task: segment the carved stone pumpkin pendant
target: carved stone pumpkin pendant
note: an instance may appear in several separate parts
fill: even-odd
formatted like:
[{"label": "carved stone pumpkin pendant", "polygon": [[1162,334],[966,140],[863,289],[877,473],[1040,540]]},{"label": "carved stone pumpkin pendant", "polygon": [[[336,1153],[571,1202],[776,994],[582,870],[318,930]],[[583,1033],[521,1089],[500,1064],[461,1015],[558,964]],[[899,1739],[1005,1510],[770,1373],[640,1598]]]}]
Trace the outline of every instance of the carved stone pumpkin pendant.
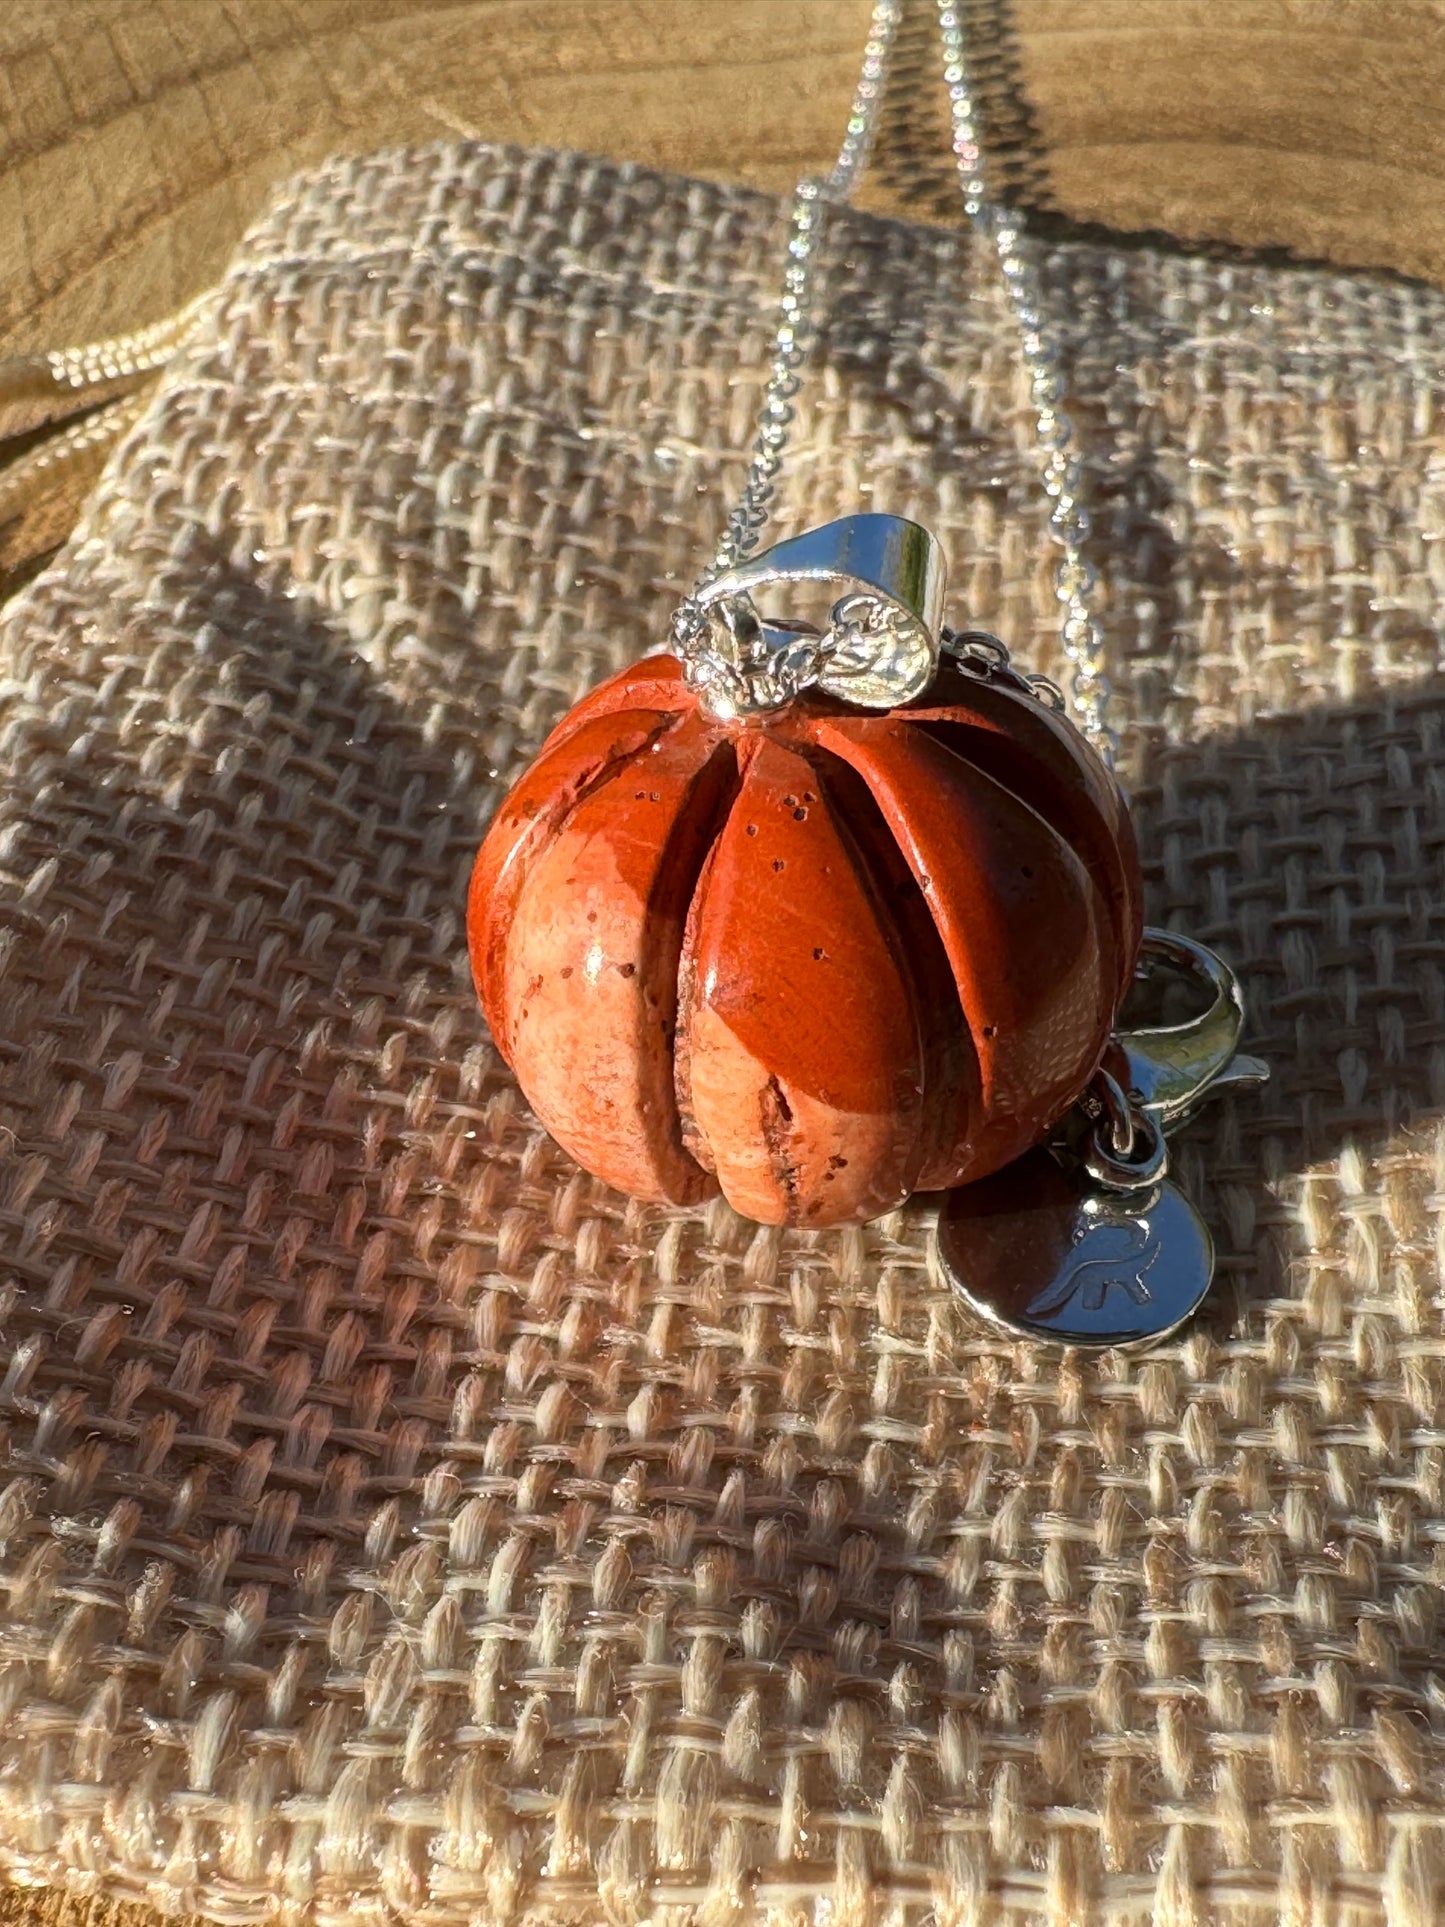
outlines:
[{"label": "carved stone pumpkin pendant", "polygon": [[[933,538],[898,518],[863,515],[785,545],[716,581],[697,599],[688,655],[654,655],[607,681],[571,710],[502,804],[479,853],[467,911],[473,971],[495,1042],[548,1131],[588,1170],[638,1198],[687,1202],[721,1189],[735,1209],[761,1222],[821,1226],[874,1218],[921,1190],[965,1185],[999,1170],[1047,1137],[1095,1078],[1140,951],[1140,876],[1126,805],[1109,771],[1084,738],[993,645],[940,656],[936,627],[943,566]],[[827,628],[758,617],[751,597],[764,584],[821,579],[851,584]]]}]

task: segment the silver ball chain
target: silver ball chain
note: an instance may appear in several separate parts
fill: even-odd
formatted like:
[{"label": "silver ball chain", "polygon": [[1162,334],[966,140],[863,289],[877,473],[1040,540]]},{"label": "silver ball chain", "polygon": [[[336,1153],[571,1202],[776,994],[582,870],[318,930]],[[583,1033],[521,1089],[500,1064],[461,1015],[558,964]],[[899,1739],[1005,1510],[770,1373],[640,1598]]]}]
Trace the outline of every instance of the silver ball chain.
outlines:
[{"label": "silver ball chain", "polygon": [[[1055,577],[1064,652],[1072,667],[1069,690],[1078,726],[1110,764],[1118,742],[1106,719],[1111,689],[1104,665],[1104,636],[1090,605],[1096,575],[1084,552],[1091,525],[1082,498],[1082,464],[1072,450],[1075,436],[1056,348],[1044,333],[1041,280],[1016,215],[989,198],[974,95],[967,77],[962,19],[954,0],[937,0],[955,159],[968,219],[994,251],[1018,325],[1042,454],[1042,483],[1052,505],[1050,524],[1062,554]],[[793,421],[801,371],[818,333],[813,298],[815,260],[829,209],[847,205],[864,171],[877,130],[890,56],[903,13],[904,0],[875,0],[862,67],[839,156],[827,176],[800,180],[790,205],[787,259],[765,390],[744,486],[713,559],[674,617],[674,638],[682,654],[697,645],[708,621],[696,598],[754,551],[768,518]]]}]

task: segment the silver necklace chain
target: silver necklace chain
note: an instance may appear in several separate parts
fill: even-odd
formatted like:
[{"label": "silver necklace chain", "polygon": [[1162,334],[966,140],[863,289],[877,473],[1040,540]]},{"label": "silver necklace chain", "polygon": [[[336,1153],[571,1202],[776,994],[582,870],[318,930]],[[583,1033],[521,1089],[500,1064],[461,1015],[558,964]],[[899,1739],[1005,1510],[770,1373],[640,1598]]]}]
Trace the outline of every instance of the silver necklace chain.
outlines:
[{"label": "silver necklace chain", "polygon": [[[955,157],[966,213],[975,230],[993,249],[1017,322],[1037,423],[1043,487],[1051,503],[1050,527],[1062,553],[1055,577],[1064,653],[1071,666],[1069,693],[1078,726],[1110,763],[1118,742],[1106,719],[1111,689],[1104,666],[1104,636],[1090,604],[1096,575],[1083,550],[1091,531],[1058,352],[1044,332],[1041,279],[1016,214],[989,198],[976,102],[966,73],[963,22],[954,0],[938,0],[938,16]],[[813,298],[816,258],[829,209],[847,205],[865,169],[877,131],[890,59],[906,0],[875,0],[862,67],[839,156],[827,176],[800,180],[791,201],[786,264],[764,395],[744,486],[711,563],[674,618],[674,638],[684,656],[697,645],[708,624],[699,596],[752,554],[767,522],[795,415],[794,399],[818,330]]]}]

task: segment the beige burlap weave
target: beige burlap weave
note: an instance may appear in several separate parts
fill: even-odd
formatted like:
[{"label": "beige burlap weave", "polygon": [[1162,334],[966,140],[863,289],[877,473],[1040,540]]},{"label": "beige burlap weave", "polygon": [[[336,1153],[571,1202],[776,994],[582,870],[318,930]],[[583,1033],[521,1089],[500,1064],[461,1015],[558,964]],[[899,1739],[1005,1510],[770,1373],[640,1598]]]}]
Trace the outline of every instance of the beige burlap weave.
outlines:
[{"label": "beige burlap weave", "polygon": [[[1436,400],[1445,300],[1412,286],[1070,243],[1047,256],[1048,297],[1078,402],[1153,918],[1192,930],[1242,967],[1272,1090],[1204,1117],[1179,1152],[1222,1248],[1216,1300],[1193,1330],[1152,1357],[1063,1357],[978,1336],[927,1273],[924,1207],[859,1231],[779,1235],[727,1212],[640,1209],[583,1178],[538,1130],[486,1041],[465,970],[460,909],[475,840],[502,787],[572,697],[659,637],[730,501],[760,384],[782,226],[760,198],[560,157],[451,146],[333,166],[286,193],[248,242],[193,347],[111,466],[81,533],[0,631],[0,1272],[5,1339],[0,1527],[0,1861],[13,1880],[61,1882],[249,1921],[816,1923],[1434,1921],[1445,1867],[1445,1678],[1437,1671],[1445,1561],[1445,704],[1437,627],[1445,574],[1445,425]],[[805,389],[780,531],[870,503],[918,516],[948,541],[954,608],[1053,668],[1050,554],[1012,328],[994,282],[955,237],[855,216],[838,225],[823,353]]]}]

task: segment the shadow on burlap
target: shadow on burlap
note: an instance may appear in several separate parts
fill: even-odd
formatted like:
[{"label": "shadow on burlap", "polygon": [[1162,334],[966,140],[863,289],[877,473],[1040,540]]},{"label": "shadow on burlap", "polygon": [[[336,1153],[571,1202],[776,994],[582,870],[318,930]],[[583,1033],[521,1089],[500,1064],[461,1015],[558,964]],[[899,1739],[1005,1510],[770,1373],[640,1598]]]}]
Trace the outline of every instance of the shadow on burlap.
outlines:
[{"label": "shadow on burlap", "polygon": [[[1437,639],[1445,444],[1435,390],[1445,299],[1419,288],[1071,244],[1047,256],[1048,298],[1077,396],[1153,919],[1200,935],[1241,967],[1273,1086],[1203,1117],[1178,1154],[1222,1247],[1217,1298],[1191,1331],[1148,1358],[1060,1356],[979,1336],[928,1276],[923,1205],[861,1230],[779,1234],[728,1213],[639,1208],[582,1177],[539,1131],[487,1042],[464,966],[461,908],[474,843],[501,790],[570,699],[660,638],[735,489],[763,368],[782,221],[760,198],[558,156],[452,146],[335,165],[295,184],[248,240],[201,335],[112,465],[80,534],[0,630],[0,1217],[6,1358],[0,1572],[0,1852],[11,1876],[250,1920],[736,1921],[1434,1920],[1445,1860],[1445,1702],[1436,1669],[1445,1528],[1445,1309],[1437,1272],[1445,1175],[1445,706]],[[1012,329],[1000,293],[950,235],[848,216],[833,237],[824,350],[805,390],[779,530],[871,505],[924,519],[950,548],[953,610],[1054,672],[1051,557]]]}]

